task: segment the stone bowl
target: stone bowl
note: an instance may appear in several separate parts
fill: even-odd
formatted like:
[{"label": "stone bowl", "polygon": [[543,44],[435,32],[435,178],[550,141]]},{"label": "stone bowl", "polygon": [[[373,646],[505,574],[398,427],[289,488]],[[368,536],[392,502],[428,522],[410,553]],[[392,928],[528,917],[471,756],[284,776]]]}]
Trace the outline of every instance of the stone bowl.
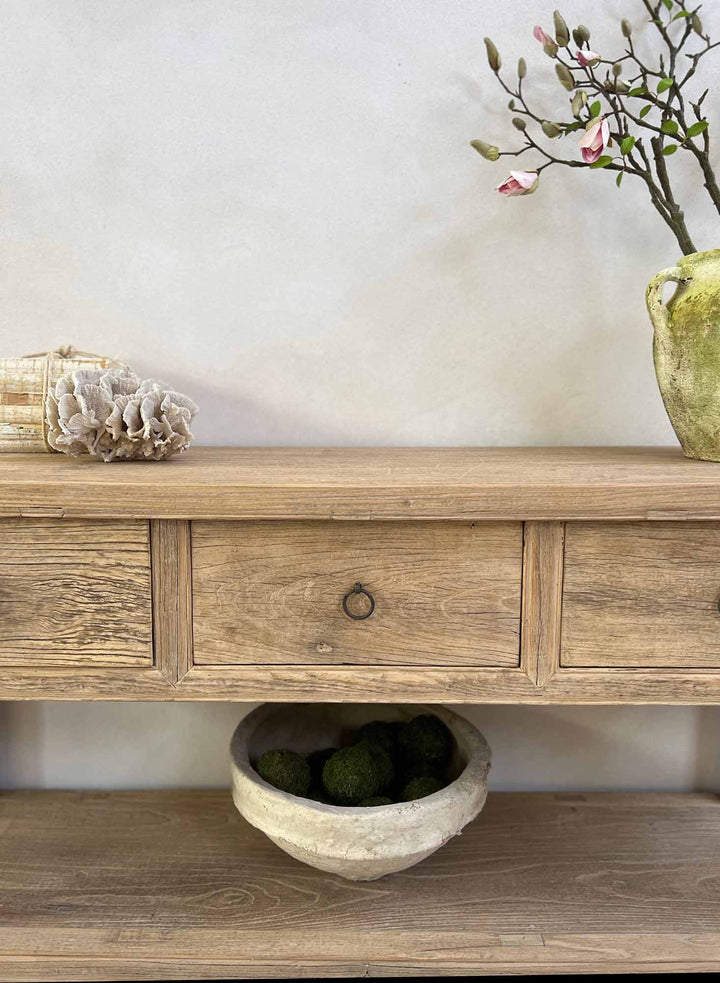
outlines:
[{"label": "stone bowl", "polygon": [[[231,752],[234,802],[241,815],[290,855],[306,864],[351,880],[372,880],[407,868],[423,860],[456,835],[480,812],[486,800],[491,751],[482,734],[465,718],[441,706],[363,704],[264,704],[242,719],[231,740]],[[451,783],[439,792],[410,802],[373,807],[345,807],[323,804],[278,790],[263,780],[252,766],[267,749],[290,748],[304,755],[311,751],[348,742],[355,728],[371,720],[404,721],[423,713],[433,713],[446,723],[453,736],[455,745],[450,767]]]}]

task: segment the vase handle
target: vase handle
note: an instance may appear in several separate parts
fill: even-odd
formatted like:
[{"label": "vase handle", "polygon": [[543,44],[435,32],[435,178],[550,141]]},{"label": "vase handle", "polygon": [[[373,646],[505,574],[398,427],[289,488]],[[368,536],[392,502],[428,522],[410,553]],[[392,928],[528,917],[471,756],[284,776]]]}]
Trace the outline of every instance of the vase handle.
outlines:
[{"label": "vase handle", "polygon": [[671,281],[683,285],[692,280],[692,276],[684,276],[682,270],[676,266],[659,272],[649,283],[646,292],[646,301],[650,318],[656,331],[666,330],[669,322],[669,312],[663,300],[663,290],[666,283]]}]

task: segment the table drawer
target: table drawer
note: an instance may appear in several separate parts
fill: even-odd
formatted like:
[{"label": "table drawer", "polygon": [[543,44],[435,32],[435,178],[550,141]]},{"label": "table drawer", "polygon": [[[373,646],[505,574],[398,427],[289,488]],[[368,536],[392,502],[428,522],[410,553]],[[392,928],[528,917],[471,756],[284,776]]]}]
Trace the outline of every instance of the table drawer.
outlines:
[{"label": "table drawer", "polygon": [[568,523],[566,533],[561,662],[566,667],[637,667],[720,668],[720,523],[636,522],[632,523]]},{"label": "table drawer", "polygon": [[147,521],[100,521],[57,519],[6,519],[0,519],[0,665],[150,666],[152,662],[152,629],[150,556]]},{"label": "table drawer", "polygon": [[[192,524],[194,664],[354,664],[518,666],[519,638],[522,543],[522,523],[382,522],[196,522]],[[343,599],[357,582],[372,595],[376,607],[366,620],[354,620],[343,609]],[[349,614],[366,614],[370,603],[366,595],[351,593],[347,601]]]}]

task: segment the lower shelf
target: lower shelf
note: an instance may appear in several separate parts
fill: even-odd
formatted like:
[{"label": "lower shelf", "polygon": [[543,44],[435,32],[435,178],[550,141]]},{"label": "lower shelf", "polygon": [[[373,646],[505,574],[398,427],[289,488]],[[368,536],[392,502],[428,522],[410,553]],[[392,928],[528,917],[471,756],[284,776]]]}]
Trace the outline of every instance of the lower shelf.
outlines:
[{"label": "lower shelf", "polygon": [[707,794],[491,794],[482,816],[439,852],[411,870],[371,883],[353,883],[311,869],[288,857],[236,814],[227,791],[151,792],[8,792],[0,795],[0,979],[5,981],[265,978],[715,971],[720,970],[720,797]]}]

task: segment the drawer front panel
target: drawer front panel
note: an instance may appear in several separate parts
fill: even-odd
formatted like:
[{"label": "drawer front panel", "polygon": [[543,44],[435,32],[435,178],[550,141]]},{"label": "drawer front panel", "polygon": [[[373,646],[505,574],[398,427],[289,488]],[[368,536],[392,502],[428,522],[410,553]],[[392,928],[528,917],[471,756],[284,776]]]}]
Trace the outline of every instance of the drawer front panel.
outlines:
[{"label": "drawer front panel", "polygon": [[[521,523],[371,522],[196,522],[192,525],[194,664],[402,664],[516,666],[519,662],[519,635],[522,546]],[[374,597],[375,609],[366,620],[354,620],[343,611],[342,600],[357,582]],[[347,604],[351,613],[362,614],[370,608],[367,596],[350,594]]]},{"label": "drawer front panel", "polygon": [[152,618],[148,522],[0,518],[0,665],[97,665],[150,666],[152,662]]},{"label": "drawer front panel", "polygon": [[567,523],[566,532],[561,664],[568,667],[639,667],[720,668],[720,523],[637,522],[624,524],[604,523]]}]

